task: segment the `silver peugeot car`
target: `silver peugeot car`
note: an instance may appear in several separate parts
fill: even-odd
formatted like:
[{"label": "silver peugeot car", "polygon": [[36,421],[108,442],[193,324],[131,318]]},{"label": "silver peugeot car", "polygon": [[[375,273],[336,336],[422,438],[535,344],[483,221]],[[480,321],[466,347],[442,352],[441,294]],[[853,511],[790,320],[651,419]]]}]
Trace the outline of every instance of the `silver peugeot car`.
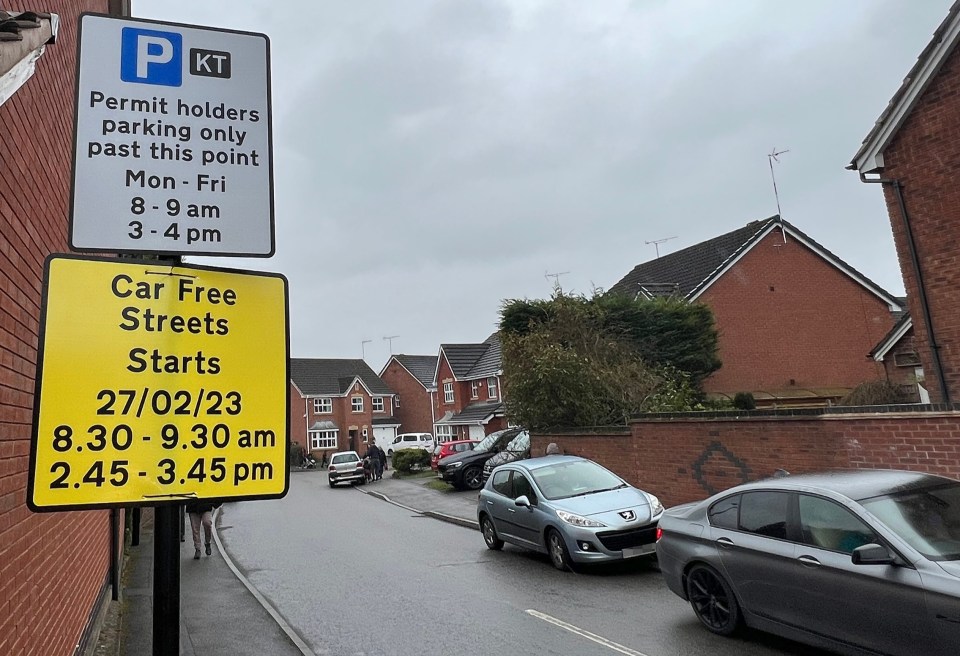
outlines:
[{"label": "silver peugeot car", "polygon": [[729,489],[704,501],[668,509],[659,522],[657,552],[660,568],[670,590],[691,603],[694,612],[706,629],[722,635],[732,634],[741,624],[847,654],[882,654],[896,656],[944,656],[957,654],[960,647],[960,482],[929,474],[887,470],[864,470],[790,476],[755,482]]},{"label": "silver peugeot car", "polygon": [[664,508],[656,496],[633,487],[608,470],[589,460],[573,456],[546,456],[504,464],[495,469],[478,497],[478,521],[487,548],[498,550],[507,542],[520,547],[548,554],[553,565],[560,570],[570,570],[578,563],[590,563],[653,555],[655,549],[656,527]]}]

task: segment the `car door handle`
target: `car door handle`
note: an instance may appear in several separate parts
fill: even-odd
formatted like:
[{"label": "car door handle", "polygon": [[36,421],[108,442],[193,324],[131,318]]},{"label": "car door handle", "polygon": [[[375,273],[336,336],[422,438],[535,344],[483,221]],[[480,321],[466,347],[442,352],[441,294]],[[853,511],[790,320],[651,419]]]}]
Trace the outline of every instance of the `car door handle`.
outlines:
[{"label": "car door handle", "polygon": [[491,505],[491,506],[495,503],[491,500],[488,500],[486,501],[487,505]]},{"label": "car door handle", "polygon": [[821,562],[814,557],[806,555],[798,556],[798,560],[806,567],[811,568],[817,568],[821,566]]},{"label": "car door handle", "polygon": [[514,513],[517,511],[513,508],[507,508],[508,512],[513,513]]},{"label": "car door handle", "polygon": [[716,540],[717,544],[722,547],[727,548],[733,547],[734,545],[733,541],[729,538],[725,537],[721,537]]}]

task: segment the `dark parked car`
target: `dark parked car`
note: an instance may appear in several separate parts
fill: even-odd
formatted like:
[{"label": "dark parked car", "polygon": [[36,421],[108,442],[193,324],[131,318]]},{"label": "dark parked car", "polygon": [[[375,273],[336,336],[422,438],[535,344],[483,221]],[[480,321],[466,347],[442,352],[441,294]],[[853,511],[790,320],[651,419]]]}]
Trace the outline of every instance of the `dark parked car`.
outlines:
[{"label": "dark parked car", "polygon": [[455,488],[476,490],[482,488],[482,470],[486,461],[504,449],[509,442],[524,429],[518,428],[510,428],[492,433],[479,442],[472,450],[443,458],[438,463],[438,474],[440,478],[452,484]]},{"label": "dark parked car", "polygon": [[438,466],[439,460],[455,453],[460,453],[471,450],[480,441],[476,440],[452,440],[454,441],[443,442],[437,445],[434,449],[431,458],[431,467],[434,471],[438,471]]},{"label": "dark parked car", "polygon": [[902,471],[862,470],[791,476],[737,486],[698,503],[671,508],[661,517],[657,555],[668,588],[690,602],[696,615],[708,630],[725,635],[734,632],[741,624],[847,654],[866,654],[944,656],[956,654],[960,643],[960,482],[934,475]]},{"label": "dark parked car", "polygon": [[519,460],[525,459],[530,457],[530,436],[527,430],[522,431],[508,443],[504,450],[492,457],[484,464],[482,478],[482,483],[485,484],[492,472],[494,468],[500,465]]},{"label": "dark parked car", "polygon": [[553,565],[560,570],[572,569],[575,563],[593,563],[654,555],[657,521],[664,510],[657,497],[633,487],[597,463],[576,456],[547,456],[504,464],[496,468],[478,498],[478,520],[485,543],[489,549],[500,550],[506,542],[528,549],[548,554]]}]

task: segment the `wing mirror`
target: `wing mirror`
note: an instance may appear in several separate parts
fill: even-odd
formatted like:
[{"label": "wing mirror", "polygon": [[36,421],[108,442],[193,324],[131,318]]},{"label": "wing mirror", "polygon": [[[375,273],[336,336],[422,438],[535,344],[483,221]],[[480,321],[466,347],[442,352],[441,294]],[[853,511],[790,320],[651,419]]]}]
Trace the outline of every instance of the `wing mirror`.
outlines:
[{"label": "wing mirror", "polygon": [[522,495],[515,499],[515,505],[519,507],[531,508],[531,504],[528,497],[526,495]]},{"label": "wing mirror", "polygon": [[896,560],[895,556],[884,546],[875,543],[871,543],[856,548],[852,553],[852,563],[856,565],[871,565],[894,564]]}]

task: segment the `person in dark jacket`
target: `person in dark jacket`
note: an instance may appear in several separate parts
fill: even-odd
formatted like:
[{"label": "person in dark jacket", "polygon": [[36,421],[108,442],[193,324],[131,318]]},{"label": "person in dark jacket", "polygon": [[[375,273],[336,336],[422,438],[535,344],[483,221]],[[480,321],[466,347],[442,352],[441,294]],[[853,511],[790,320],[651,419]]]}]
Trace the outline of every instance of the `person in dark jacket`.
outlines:
[{"label": "person in dark jacket", "polygon": [[379,462],[380,464],[378,472],[378,479],[382,479],[383,473],[387,466],[387,456],[383,449],[376,444],[376,448],[379,454]]},{"label": "person in dark jacket", "polygon": [[211,546],[212,534],[212,510],[220,505],[208,500],[196,499],[186,503],[185,509],[189,516],[192,530],[192,534],[195,551],[194,559],[200,559],[201,555],[201,525],[203,528],[205,543],[205,552],[208,557],[212,552]]}]

